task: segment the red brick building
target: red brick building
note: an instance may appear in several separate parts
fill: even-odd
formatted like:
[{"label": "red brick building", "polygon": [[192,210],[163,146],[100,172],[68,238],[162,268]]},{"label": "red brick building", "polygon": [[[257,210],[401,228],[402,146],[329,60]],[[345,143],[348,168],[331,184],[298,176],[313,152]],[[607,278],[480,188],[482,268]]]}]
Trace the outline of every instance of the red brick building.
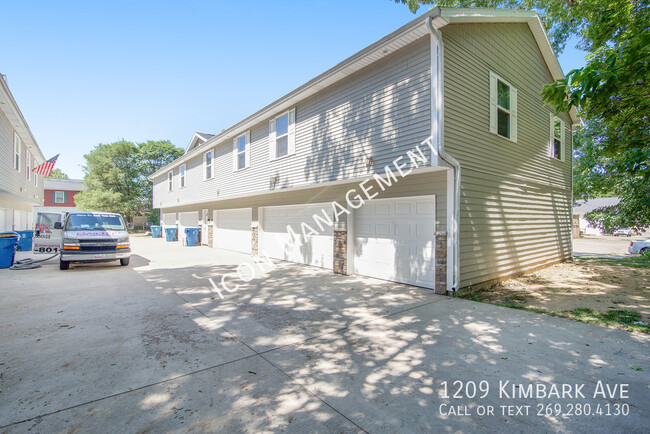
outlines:
[{"label": "red brick building", "polygon": [[44,207],[65,207],[67,208],[76,207],[74,200],[74,196],[79,192],[85,189],[81,180],[73,179],[60,179],[46,178],[44,181]]}]

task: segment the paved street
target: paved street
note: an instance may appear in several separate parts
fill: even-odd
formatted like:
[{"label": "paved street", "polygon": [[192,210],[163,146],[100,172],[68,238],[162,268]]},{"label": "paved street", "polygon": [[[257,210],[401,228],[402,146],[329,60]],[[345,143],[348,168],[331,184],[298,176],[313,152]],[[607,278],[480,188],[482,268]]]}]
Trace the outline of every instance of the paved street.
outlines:
[{"label": "paved street", "polygon": [[630,237],[622,236],[586,236],[581,238],[573,239],[573,250],[574,256],[607,256],[619,258],[629,256],[628,249],[631,241],[644,240],[650,238],[650,234],[644,234],[642,235],[634,235]]},{"label": "paved street", "polygon": [[[649,426],[650,339],[643,335],[433,294],[430,290],[365,278],[334,275],[326,270],[286,263],[258,266],[245,255],[201,247],[189,248],[157,239],[132,237],[133,255],[130,267],[108,264],[77,266],[63,273],[54,261],[38,269],[21,271],[0,270],[0,428],[1,432],[187,431],[258,432],[440,432],[451,431],[474,432],[642,432]],[[521,397],[528,386],[581,385],[584,397]],[[239,268],[256,274],[248,284],[232,275],[243,262],[251,265]],[[219,286],[224,273],[230,291]],[[495,415],[477,415],[491,407]],[[223,300],[208,278],[221,290]],[[457,393],[458,379],[464,387]]]}]

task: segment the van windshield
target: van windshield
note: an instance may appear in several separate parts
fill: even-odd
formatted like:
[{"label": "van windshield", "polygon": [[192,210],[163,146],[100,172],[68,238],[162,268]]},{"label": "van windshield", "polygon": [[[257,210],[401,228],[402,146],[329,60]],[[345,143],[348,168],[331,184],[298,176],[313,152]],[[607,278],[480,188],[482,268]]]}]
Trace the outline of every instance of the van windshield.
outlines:
[{"label": "van windshield", "polygon": [[66,224],[65,229],[66,231],[75,230],[103,230],[122,231],[126,230],[122,217],[118,215],[106,214],[89,214],[71,214]]}]

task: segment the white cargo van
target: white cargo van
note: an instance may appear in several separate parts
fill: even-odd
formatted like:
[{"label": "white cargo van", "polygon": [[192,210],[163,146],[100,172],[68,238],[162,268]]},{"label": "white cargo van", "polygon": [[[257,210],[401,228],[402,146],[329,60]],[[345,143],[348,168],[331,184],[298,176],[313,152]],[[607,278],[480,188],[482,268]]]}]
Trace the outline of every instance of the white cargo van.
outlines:
[{"label": "white cargo van", "polygon": [[71,262],[105,262],[119,260],[123,267],[129,264],[131,250],[127,226],[121,215],[113,213],[97,212],[72,212],[67,215],[63,223],[59,222],[55,223],[55,229],[63,229],[63,238],[60,252],[60,270],[67,270]]}]

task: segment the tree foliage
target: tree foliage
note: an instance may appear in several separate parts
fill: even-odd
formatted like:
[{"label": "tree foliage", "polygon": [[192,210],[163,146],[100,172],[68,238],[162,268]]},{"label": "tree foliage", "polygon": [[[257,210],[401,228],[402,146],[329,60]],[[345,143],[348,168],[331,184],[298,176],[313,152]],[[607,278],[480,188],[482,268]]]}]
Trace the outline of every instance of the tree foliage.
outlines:
[{"label": "tree foliage", "polygon": [[67,179],[69,178],[67,174],[65,174],[61,169],[55,168],[57,169],[53,169],[48,177],[46,178],[63,179]]},{"label": "tree foliage", "polygon": [[99,144],[90,152],[83,157],[86,159],[84,183],[87,189],[75,195],[75,202],[80,209],[97,211],[118,212],[125,215],[129,218],[136,213],[140,213],[151,208],[151,184],[147,177],[152,173],[182,155],[184,150],[176,147],[169,141],[151,141],[135,144],[128,141],[123,140],[108,144]]},{"label": "tree foliage", "polygon": [[598,227],[606,233],[611,233],[619,227],[630,227],[640,229],[648,226],[650,219],[650,179],[639,171],[633,172],[620,168],[618,160],[603,150],[608,144],[607,127],[597,120],[587,120],[583,126],[577,129],[574,138],[574,165],[573,169],[574,179],[573,187],[574,199],[590,199],[598,197],[616,197],[620,199],[619,205],[597,209],[585,215],[586,220],[594,227]]}]

